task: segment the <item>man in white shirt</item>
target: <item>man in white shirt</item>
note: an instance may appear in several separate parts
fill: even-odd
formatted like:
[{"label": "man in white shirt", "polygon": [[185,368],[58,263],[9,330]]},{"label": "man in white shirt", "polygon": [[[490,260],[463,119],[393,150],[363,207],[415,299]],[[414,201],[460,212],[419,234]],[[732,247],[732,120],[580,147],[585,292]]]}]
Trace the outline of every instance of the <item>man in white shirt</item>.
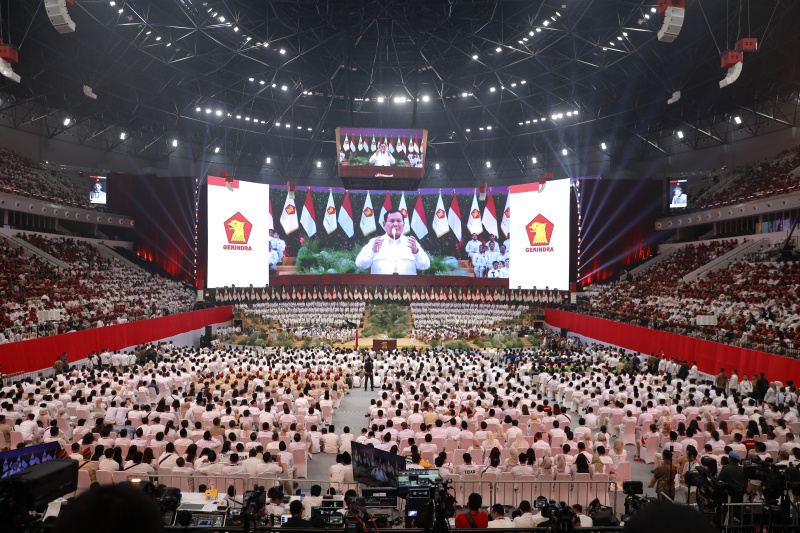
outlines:
[{"label": "man in white shirt", "polygon": [[474,232],[470,241],[465,244],[465,251],[471,258],[476,254],[480,253],[480,247],[482,246],[482,242],[478,239],[478,235]]},{"label": "man in white shirt", "polygon": [[304,514],[304,516],[311,518],[311,513],[312,507],[317,507],[321,505],[323,499],[321,494],[322,490],[320,485],[315,484],[311,486],[310,492],[310,496],[306,496],[302,501]]},{"label": "man in white shirt", "polygon": [[488,524],[488,528],[513,528],[515,525],[513,521],[507,517],[504,516],[505,512],[504,508],[502,504],[496,504],[491,507],[492,515],[492,520]]},{"label": "man in white shirt", "polygon": [[231,475],[246,474],[247,472],[246,468],[243,465],[239,464],[239,455],[236,453],[232,453],[229,458],[230,464],[223,467],[221,473],[224,475]]},{"label": "man in white shirt", "polygon": [[388,151],[386,143],[382,143],[376,152],[370,157],[369,161],[371,165],[378,166],[391,166],[395,163],[395,159]]},{"label": "man in white shirt", "polygon": [[519,509],[521,515],[515,518],[514,519],[514,526],[521,528],[534,528],[538,526],[538,524],[546,520],[538,511],[535,515],[532,512],[531,502],[524,500],[520,502]]},{"label": "man in white shirt", "polygon": [[404,224],[404,216],[399,210],[392,210],[387,212],[384,227],[386,235],[371,239],[358,255],[355,262],[358,268],[365,269],[370,268],[371,274],[389,274],[416,275],[418,270],[424,270],[430,267],[430,258],[413,236],[403,236]]}]

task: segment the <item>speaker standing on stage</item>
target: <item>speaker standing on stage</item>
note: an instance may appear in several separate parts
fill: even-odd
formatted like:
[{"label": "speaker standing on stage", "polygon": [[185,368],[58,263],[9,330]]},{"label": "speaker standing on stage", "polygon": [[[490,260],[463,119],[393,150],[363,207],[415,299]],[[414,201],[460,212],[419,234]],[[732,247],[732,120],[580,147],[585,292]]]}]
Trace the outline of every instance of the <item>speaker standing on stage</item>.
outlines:
[{"label": "speaker standing on stage", "polygon": [[384,226],[387,235],[371,239],[358,255],[356,259],[356,265],[361,269],[371,268],[371,274],[393,274],[416,275],[417,270],[424,270],[430,267],[430,258],[413,236],[403,236],[404,218],[400,210],[392,210],[387,212]]}]

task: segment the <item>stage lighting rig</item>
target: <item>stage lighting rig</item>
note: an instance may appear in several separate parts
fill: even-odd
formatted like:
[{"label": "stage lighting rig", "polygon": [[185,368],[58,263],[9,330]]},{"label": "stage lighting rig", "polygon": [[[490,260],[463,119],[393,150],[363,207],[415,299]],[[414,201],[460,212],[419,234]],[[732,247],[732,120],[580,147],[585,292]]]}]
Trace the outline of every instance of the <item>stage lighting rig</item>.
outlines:
[{"label": "stage lighting rig", "polygon": [[662,26],[657,35],[659,41],[672,43],[677,37],[681,30],[685,16],[685,0],[658,0],[658,14],[664,16],[664,21]]},{"label": "stage lighting rig", "polygon": [[74,4],[74,0],[44,0],[44,4],[47,15],[56,30],[60,33],[70,33],[75,31],[76,26],[66,9]]},{"label": "stage lighting rig", "polygon": [[11,45],[0,45],[0,73],[7,78],[15,82],[19,83],[21,79],[19,75],[14,72],[11,65],[18,62],[18,52],[17,48]]}]

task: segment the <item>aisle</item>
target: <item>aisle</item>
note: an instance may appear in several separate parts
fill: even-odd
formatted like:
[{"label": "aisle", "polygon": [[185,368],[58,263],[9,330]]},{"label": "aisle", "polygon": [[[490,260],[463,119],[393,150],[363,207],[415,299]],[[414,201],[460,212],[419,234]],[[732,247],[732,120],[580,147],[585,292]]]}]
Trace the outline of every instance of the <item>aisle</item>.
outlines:
[{"label": "aisle", "polygon": [[[379,390],[366,392],[362,389],[352,390],[343,398],[339,409],[334,412],[334,425],[337,434],[342,434],[344,426],[349,426],[351,433],[356,437],[361,434],[361,429],[366,427],[366,415],[371,399],[379,396]],[[321,480],[327,480],[329,467],[335,463],[335,455],[320,453],[314,455],[313,459],[308,463],[308,479]]]}]

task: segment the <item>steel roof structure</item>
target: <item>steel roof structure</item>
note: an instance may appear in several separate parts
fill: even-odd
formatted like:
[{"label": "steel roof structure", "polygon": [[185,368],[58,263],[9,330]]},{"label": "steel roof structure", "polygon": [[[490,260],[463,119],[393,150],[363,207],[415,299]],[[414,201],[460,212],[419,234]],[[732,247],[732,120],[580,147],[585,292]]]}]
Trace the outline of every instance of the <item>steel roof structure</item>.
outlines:
[{"label": "steel roof structure", "polygon": [[[4,43],[19,46],[21,84],[2,78],[0,110],[13,116],[15,126],[43,122],[50,137],[73,130],[84,143],[102,139],[106,148],[165,155],[186,144],[197,161],[221,151],[234,166],[252,166],[269,154],[280,162],[286,179],[302,177],[317,158],[334,159],[334,129],[338,126],[420,128],[429,129],[428,165],[436,159],[456,161],[462,175],[477,177],[476,167],[488,156],[500,160],[509,172],[524,172],[528,167],[552,165],[565,152],[580,159],[599,149],[622,161],[634,161],[669,151],[675,129],[684,129],[690,145],[702,139],[723,144],[732,128],[757,133],[761,120],[797,123],[784,104],[796,105],[800,82],[800,2],[788,0],[686,0],[686,23],[674,43],[658,42],[656,35],[664,19],[655,12],[656,0],[359,0],[79,0],[68,10],[78,29],[62,35],[51,26],[41,0],[4,0],[1,11]],[[745,55],[742,77],[731,86],[720,90],[720,55],[745,36],[759,38],[759,51]],[[680,89],[681,101],[667,106],[667,98]],[[82,86],[90,86],[98,99],[85,97]]]}]

